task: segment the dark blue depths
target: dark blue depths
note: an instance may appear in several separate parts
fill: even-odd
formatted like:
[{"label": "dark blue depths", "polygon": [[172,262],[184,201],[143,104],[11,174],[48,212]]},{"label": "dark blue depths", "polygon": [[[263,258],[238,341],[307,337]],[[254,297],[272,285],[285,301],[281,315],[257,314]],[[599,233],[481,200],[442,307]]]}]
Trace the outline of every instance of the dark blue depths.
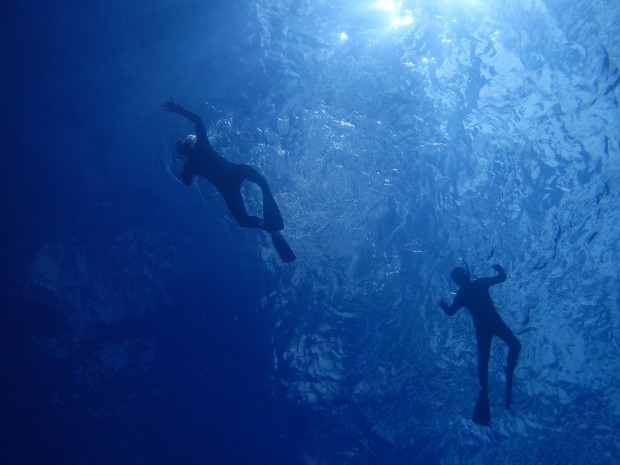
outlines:
[{"label": "dark blue depths", "polygon": [[[173,1],[46,4],[35,0],[2,7],[3,149],[0,347],[0,462],[8,464],[360,464],[589,463],[613,463],[619,458],[618,325],[618,129],[618,6],[603,2],[507,2],[503,9],[493,3],[383,2]],[[175,141],[191,131],[191,125],[164,112],[161,105],[172,97],[210,121],[209,136],[215,148],[232,161],[255,165],[269,181],[284,218],[286,235],[299,258],[291,266],[280,263],[265,233],[237,227],[212,186],[177,182],[181,162],[173,152]],[[483,429],[469,421],[478,390],[474,333],[466,313],[448,320],[437,304],[455,290],[448,271],[466,259],[476,277],[488,276],[497,261],[507,269],[508,280],[491,293],[498,310],[523,343],[511,412],[504,410],[501,363],[507,351],[499,342],[493,344],[489,376],[492,426]]]}]

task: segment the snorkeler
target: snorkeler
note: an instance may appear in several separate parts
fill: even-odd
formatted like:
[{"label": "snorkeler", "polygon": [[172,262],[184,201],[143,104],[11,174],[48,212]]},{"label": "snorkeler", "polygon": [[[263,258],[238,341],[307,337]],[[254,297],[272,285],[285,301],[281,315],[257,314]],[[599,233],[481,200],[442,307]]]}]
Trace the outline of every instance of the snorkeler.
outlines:
[{"label": "snorkeler", "polygon": [[[181,173],[181,179],[186,185],[190,185],[194,176],[201,176],[214,185],[224,199],[231,213],[241,227],[262,229],[271,235],[274,246],[282,260],[287,263],[295,260],[296,256],[280,233],[284,226],[281,214],[265,179],[257,170],[248,165],[232,163],[227,161],[212,148],[209,142],[204,124],[200,117],[184,108],[180,105],[171,100],[164,105],[164,110],[182,115],[194,123],[196,133],[188,136],[176,144],[176,151],[187,158]],[[241,186],[244,180],[248,180],[261,187],[262,195],[263,218],[248,215],[241,192]]]},{"label": "snorkeler", "polygon": [[486,426],[490,425],[490,409],[488,395],[488,367],[492,337],[497,336],[509,346],[507,361],[503,366],[506,377],[506,408],[511,409],[512,377],[522,345],[497,312],[488,292],[490,286],[506,281],[506,274],[501,265],[497,264],[492,267],[498,274],[497,276],[472,280],[468,269],[460,267],[452,270],[451,275],[452,279],[461,287],[450,306],[442,299],[439,303],[441,307],[447,315],[452,316],[462,307],[466,307],[472,316],[476,334],[479,355],[478,364],[478,371],[481,390],[474,409],[473,421],[478,424]]}]

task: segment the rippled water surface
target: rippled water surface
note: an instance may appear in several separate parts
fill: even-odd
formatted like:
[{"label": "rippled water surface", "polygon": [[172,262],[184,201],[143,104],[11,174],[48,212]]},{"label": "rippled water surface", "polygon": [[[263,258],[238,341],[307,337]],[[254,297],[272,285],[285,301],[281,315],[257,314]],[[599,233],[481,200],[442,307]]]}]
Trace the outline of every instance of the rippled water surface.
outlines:
[{"label": "rippled water surface", "polygon": [[[2,192],[5,215],[3,343],[3,463],[124,464],[500,464],[617,463],[620,459],[619,316],[620,167],[620,5],[613,1],[284,1],[266,0],[221,2],[157,0],[153,2],[114,1],[95,6],[31,1],[5,8],[2,82],[7,90],[3,133],[7,148]],[[265,233],[238,228],[215,189],[201,180],[189,188],[177,181],[182,162],[174,153],[174,143],[193,129],[190,124],[161,110],[170,97],[204,117],[213,147],[230,161],[254,165],[267,177],[285,219],[284,235],[299,258],[289,266],[281,263]],[[494,275],[491,264],[503,265],[509,278],[490,292],[499,312],[524,345],[515,374],[512,411],[503,408],[505,344],[493,343],[489,373],[492,422],[486,429],[470,421],[478,390],[475,335],[466,310],[448,319],[437,304],[457,290],[448,273],[465,260],[475,278]],[[243,188],[250,212],[261,209],[256,190]]]}]

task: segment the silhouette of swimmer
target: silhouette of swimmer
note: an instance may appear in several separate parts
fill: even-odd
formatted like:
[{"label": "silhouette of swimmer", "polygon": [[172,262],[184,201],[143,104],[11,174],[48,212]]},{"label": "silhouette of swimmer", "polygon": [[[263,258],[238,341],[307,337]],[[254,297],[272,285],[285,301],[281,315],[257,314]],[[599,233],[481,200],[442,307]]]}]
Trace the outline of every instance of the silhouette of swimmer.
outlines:
[{"label": "silhouette of swimmer", "polygon": [[[209,142],[204,124],[200,117],[184,108],[170,99],[164,106],[165,111],[176,113],[183,116],[194,123],[196,133],[188,136],[176,144],[176,151],[187,158],[181,173],[183,183],[190,185],[194,176],[200,176],[204,178],[215,186],[224,199],[231,213],[241,227],[262,229],[271,235],[274,246],[283,261],[288,263],[294,260],[296,256],[280,233],[284,226],[280,211],[265,179],[256,169],[248,165],[232,163],[227,161],[212,148]],[[263,218],[248,215],[241,192],[241,186],[244,180],[248,180],[261,187],[262,195]]]},{"label": "silhouette of swimmer", "polygon": [[506,274],[501,265],[497,264],[492,267],[498,274],[498,276],[478,279],[471,281],[469,270],[461,267],[452,270],[451,277],[460,287],[450,307],[443,299],[438,303],[447,315],[452,316],[462,307],[466,307],[472,316],[476,334],[479,355],[478,364],[478,371],[481,390],[474,409],[473,421],[478,424],[486,426],[490,425],[490,410],[488,396],[488,367],[492,337],[497,336],[509,346],[509,351],[506,364],[503,365],[506,376],[506,408],[511,409],[512,377],[522,345],[497,312],[488,291],[491,286],[506,281]]}]

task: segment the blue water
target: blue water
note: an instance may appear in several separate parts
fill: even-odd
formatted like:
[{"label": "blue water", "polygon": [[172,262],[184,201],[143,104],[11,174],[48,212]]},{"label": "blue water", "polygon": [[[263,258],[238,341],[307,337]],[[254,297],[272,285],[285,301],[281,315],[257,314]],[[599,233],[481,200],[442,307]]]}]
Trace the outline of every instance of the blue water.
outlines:
[{"label": "blue water", "polygon": [[[0,16],[3,162],[2,176],[0,453],[2,464],[283,464],[611,464],[620,463],[620,111],[620,5],[617,1],[499,0],[382,1],[175,0],[83,2],[26,0],[3,6]],[[182,162],[174,152],[175,142],[193,130],[190,123],[162,109],[170,97],[204,117],[213,147],[230,161],[255,165],[269,182],[285,221],[284,233],[298,259],[283,265],[264,232],[239,228],[214,188],[203,181],[186,186],[177,179]],[[463,310],[448,319],[437,304],[458,290],[448,273],[465,259],[475,277],[491,276],[493,263],[502,263],[509,278],[490,292],[498,311],[524,345],[515,374],[512,411],[503,408],[505,343],[493,342],[489,374],[491,427],[473,424],[470,416],[478,391],[475,338],[470,316]],[[260,208],[256,191],[245,189],[249,209]]]}]

